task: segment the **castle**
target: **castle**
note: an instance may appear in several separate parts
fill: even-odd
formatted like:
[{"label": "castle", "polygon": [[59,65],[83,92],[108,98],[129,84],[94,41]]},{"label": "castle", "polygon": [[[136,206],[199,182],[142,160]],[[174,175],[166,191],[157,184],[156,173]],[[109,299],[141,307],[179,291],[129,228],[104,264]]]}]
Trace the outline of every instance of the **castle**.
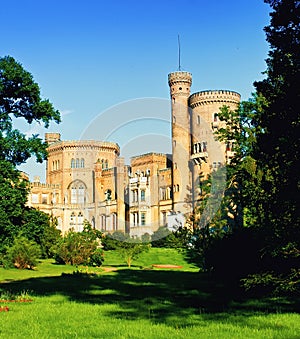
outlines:
[{"label": "castle", "polygon": [[213,132],[224,124],[218,117],[219,109],[225,105],[232,109],[236,109],[240,101],[240,94],[227,90],[207,90],[191,94],[192,75],[188,72],[179,71],[168,74],[168,82],[170,89],[172,124],[172,154],[150,153],[132,157],[130,165],[124,164],[124,158],[120,157],[120,148],[116,143],[91,140],[63,141],[59,133],[45,133],[45,140],[48,144],[48,156],[46,170],[46,183],[40,183],[38,179],[31,183],[28,205],[39,209],[57,218],[59,229],[64,233],[72,228],[76,231],[83,231],[83,220],[88,220],[94,228],[107,232],[122,231],[134,236],[140,236],[146,233],[151,234],[161,226],[167,226],[171,229],[184,224],[186,216],[192,212],[199,198],[199,175],[207,174],[228,162],[233,155],[231,142],[226,144],[216,141]]}]

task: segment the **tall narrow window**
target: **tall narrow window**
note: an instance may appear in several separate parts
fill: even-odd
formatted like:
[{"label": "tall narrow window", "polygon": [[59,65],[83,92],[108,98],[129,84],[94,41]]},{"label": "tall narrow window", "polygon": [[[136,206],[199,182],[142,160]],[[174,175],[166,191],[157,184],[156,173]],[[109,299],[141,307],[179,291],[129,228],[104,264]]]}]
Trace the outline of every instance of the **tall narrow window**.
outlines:
[{"label": "tall narrow window", "polygon": [[114,213],[112,215],[112,227],[114,231],[117,230],[117,215],[118,214]]},{"label": "tall narrow window", "polygon": [[78,168],[79,168],[79,160],[80,159],[76,158],[76,163],[75,167]]},{"label": "tall narrow window", "polygon": [[80,165],[81,168],[84,168],[85,167],[85,163],[83,158],[81,158]]},{"label": "tall narrow window", "polygon": [[72,158],[71,161],[71,168],[75,168],[75,159]]},{"label": "tall narrow window", "polygon": [[77,202],[77,191],[76,187],[71,187],[71,204],[76,204]]},{"label": "tall narrow window", "polygon": [[84,202],[84,196],[85,190],[83,185],[80,185],[78,188],[78,202],[79,204],[83,204]]},{"label": "tall narrow window", "polygon": [[145,201],[145,190],[141,190],[141,201]]},{"label": "tall narrow window", "polygon": [[146,222],[146,214],[147,213],[143,212],[141,214],[141,226],[145,226]]},{"label": "tall narrow window", "polygon": [[83,224],[84,218],[82,212],[79,212],[78,217],[78,231],[81,232],[83,231]]},{"label": "tall narrow window", "polygon": [[101,224],[101,229],[104,231],[106,231],[106,217],[103,213],[103,216],[102,214],[100,218]]},{"label": "tall narrow window", "polygon": [[163,211],[162,214],[162,224],[164,227],[167,223],[167,218],[166,211]]},{"label": "tall narrow window", "polygon": [[70,218],[70,225],[74,225],[76,222],[76,217],[74,212],[72,212]]}]

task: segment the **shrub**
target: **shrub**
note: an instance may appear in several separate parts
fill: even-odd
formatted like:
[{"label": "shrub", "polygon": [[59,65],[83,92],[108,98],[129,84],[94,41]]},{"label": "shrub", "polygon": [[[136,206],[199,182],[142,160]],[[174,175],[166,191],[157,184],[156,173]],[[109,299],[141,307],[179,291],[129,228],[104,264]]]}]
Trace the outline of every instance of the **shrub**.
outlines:
[{"label": "shrub", "polygon": [[6,254],[5,259],[5,263],[4,261],[5,266],[14,266],[20,269],[32,269],[38,264],[38,260],[41,256],[41,250],[39,246],[35,242],[24,237],[20,236],[21,237],[16,237],[13,243],[12,247],[8,248]]},{"label": "shrub", "polygon": [[102,237],[102,234],[98,233],[98,231],[92,229],[90,225],[86,221],[85,226],[83,232],[74,232],[74,230],[70,230],[61,240],[56,249],[55,257],[56,263],[61,263],[73,265],[78,265],[82,264],[90,266],[100,266],[103,261],[103,255],[102,250],[100,247],[100,237]]}]

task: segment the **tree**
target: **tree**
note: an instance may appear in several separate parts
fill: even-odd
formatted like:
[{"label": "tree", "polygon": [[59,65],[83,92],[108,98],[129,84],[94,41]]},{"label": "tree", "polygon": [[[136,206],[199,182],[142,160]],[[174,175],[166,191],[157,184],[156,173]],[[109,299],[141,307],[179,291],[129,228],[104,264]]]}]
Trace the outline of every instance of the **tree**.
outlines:
[{"label": "tree", "polygon": [[26,180],[23,180],[20,173],[15,167],[25,162],[30,156],[34,155],[39,163],[46,159],[47,154],[46,150],[47,146],[36,134],[29,137],[14,128],[14,121],[22,119],[29,124],[35,122],[42,123],[47,128],[52,120],[57,123],[60,121],[60,115],[58,111],[54,109],[49,100],[42,100],[40,96],[40,90],[38,84],[34,82],[32,75],[23,69],[22,65],[9,56],[0,58],[0,171],[0,191],[1,195],[0,206],[0,232],[1,248],[6,242],[8,245],[17,234],[21,225],[29,188]]},{"label": "tree", "polygon": [[27,199],[28,189],[28,185],[26,181],[21,179],[20,174],[11,163],[5,160],[0,160],[0,193],[1,197],[0,202],[0,251],[4,250],[4,246],[11,244],[13,237],[17,235],[20,230],[20,226],[22,222],[23,212]]},{"label": "tree", "polygon": [[[300,74],[300,6],[298,1],[286,0],[277,1],[265,0],[272,8],[270,25],[265,28],[266,36],[270,46],[269,56],[267,60],[266,79],[254,83],[258,93],[265,98],[263,109],[255,118],[256,123],[261,126],[261,131],[257,137],[257,146],[253,155],[264,174],[262,183],[266,198],[263,202],[267,211],[264,222],[274,229],[274,240],[278,238],[279,243],[286,238],[291,239],[298,235],[300,216],[299,208],[300,198],[300,179],[299,175],[300,159],[300,116],[299,112],[300,92],[299,86]],[[272,206],[267,202],[272,201]]]},{"label": "tree", "polygon": [[[270,47],[265,80],[254,83],[257,91],[252,100],[241,104],[239,111],[234,112],[223,109],[219,117],[227,122],[227,128],[218,132],[221,140],[236,140],[235,156],[227,169],[228,178],[227,189],[232,206],[237,206],[236,211],[241,210],[243,214],[243,228],[228,236],[210,251],[210,261],[215,268],[224,274],[234,267],[235,278],[241,279],[246,289],[261,287],[273,292],[295,292],[300,287],[300,220],[299,216],[300,196],[300,179],[299,175],[300,161],[300,124],[299,106],[300,98],[299,82],[300,58],[300,6],[297,0],[265,0],[272,8],[270,25],[265,30]],[[246,264],[239,268],[235,259],[237,255]],[[227,253],[230,260],[224,261],[221,256]]]},{"label": "tree", "polygon": [[[265,0],[272,8],[270,25],[265,28],[266,38],[270,46],[267,62],[266,79],[254,83],[258,94],[264,98],[264,103],[261,111],[254,118],[255,123],[261,127],[260,131],[257,135],[257,142],[253,154],[259,168],[263,174],[261,184],[264,194],[260,202],[264,211],[263,218],[260,222],[260,226],[265,229],[266,237],[265,255],[270,257],[270,269],[281,279],[291,276],[291,271],[295,269],[299,271],[300,261],[300,175],[299,171],[300,165],[300,116],[299,112],[300,94],[299,82],[300,78],[300,8],[299,1],[293,0]],[[290,285],[295,287],[295,281]],[[298,287],[300,282],[298,277]]]},{"label": "tree", "polygon": [[125,234],[121,231],[116,231],[111,234],[107,234],[103,237],[101,241],[103,245],[104,250],[115,250],[126,263],[128,267],[131,267],[132,261],[138,258],[140,254],[146,251],[150,248],[150,244],[143,241],[138,238],[131,238],[129,235]]},{"label": "tree", "polygon": [[119,244],[117,250],[122,258],[123,258],[129,268],[130,268],[133,260],[137,259],[140,255],[142,253],[149,250],[150,246],[150,244],[144,244],[140,241],[137,239],[128,238],[127,240],[123,242],[119,242]]},{"label": "tree", "polygon": [[75,232],[71,229],[61,240],[57,247],[56,252],[55,258],[57,262],[67,264],[74,265],[78,265],[82,264],[90,266],[100,266],[103,261],[103,252],[100,246],[102,235],[101,231],[94,230],[88,222],[84,220],[84,230],[81,232]]},{"label": "tree", "polygon": [[19,229],[21,234],[27,238],[27,239],[35,241],[41,248],[43,257],[48,258],[53,257],[54,253],[54,249],[56,245],[61,239],[61,232],[57,228],[57,221],[53,218],[47,214],[39,210],[32,208],[26,207],[23,212],[22,226]]},{"label": "tree", "polygon": [[12,265],[20,269],[32,269],[36,266],[39,259],[41,255],[41,251],[39,246],[34,241],[30,240],[22,236],[17,236],[14,240],[12,247],[8,248],[5,257],[5,261],[8,266]]}]

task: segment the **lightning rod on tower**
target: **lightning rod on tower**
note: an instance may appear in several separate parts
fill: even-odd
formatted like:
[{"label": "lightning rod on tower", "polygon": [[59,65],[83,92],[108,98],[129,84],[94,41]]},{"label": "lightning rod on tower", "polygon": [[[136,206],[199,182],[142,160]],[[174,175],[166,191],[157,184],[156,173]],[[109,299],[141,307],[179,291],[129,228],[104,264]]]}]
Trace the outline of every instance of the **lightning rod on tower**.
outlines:
[{"label": "lightning rod on tower", "polygon": [[179,65],[178,70],[181,71],[181,57],[180,53],[181,55],[180,46],[180,37],[178,33],[178,63]]}]

